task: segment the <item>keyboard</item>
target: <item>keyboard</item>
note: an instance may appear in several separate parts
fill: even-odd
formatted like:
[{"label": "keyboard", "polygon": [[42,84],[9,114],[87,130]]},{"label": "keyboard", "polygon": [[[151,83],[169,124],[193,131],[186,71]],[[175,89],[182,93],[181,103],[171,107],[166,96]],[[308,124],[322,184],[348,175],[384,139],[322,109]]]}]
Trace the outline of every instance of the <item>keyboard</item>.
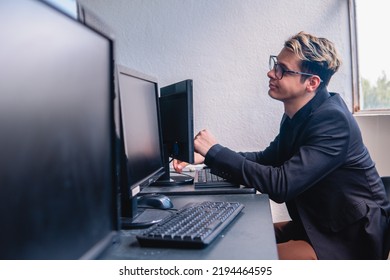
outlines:
[{"label": "keyboard", "polygon": [[141,246],[150,247],[168,247],[191,248],[204,248],[214,241],[219,234],[234,220],[244,207],[244,205],[238,202],[224,202],[206,201],[198,203],[191,203],[187,205],[162,221],[152,226],[136,236],[137,239]]},{"label": "keyboard", "polygon": [[240,185],[232,183],[223,178],[212,173],[211,172],[209,168],[203,168],[205,169],[196,170],[195,172],[194,181],[194,185],[195,189],[206,188],[211,188],[230,187],[238,188],[241,186]]}]

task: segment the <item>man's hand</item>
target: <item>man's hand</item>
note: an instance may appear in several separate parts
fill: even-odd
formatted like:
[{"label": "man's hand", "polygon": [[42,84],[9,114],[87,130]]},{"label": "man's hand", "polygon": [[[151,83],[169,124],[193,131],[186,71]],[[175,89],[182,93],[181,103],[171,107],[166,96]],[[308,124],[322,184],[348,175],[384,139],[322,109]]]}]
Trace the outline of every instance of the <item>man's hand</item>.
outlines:
[{"label": "man's hand", "polygon": [[204,157],[212,146],[213,146],[218,143],[217,142],[214,136],[207,130],[205,129],[201,131],[195,136],[194,143],[194,147],[195,151]]},{"label": "man's hand", "polygon": [[[173,161],[173,168],[174,168],[176,172],[181,173],[182,171],[189,163],[175,159]],[[204,157],[197,153],[194,153],[194,164],[203,164],[204,162]]]},{"label": "man's hand", "polygon": [[[217,143],[214,136],[207,130],[206,129],[201,131],[195,136],[194,143],[195,154],[194,155],[194,164],[200,164],[204,163],[205,156],[211,147]],[[181,173],[184,168],[188,165],[188,164],[189,163],[174,159],[173,162],[173,167],[175,171]]]}]

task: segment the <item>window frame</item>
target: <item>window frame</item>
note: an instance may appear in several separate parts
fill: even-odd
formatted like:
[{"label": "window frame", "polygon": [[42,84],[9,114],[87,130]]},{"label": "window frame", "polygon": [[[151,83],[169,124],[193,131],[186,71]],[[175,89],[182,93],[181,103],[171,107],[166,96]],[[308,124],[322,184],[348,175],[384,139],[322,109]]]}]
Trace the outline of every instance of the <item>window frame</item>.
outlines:
[{"label": "window frame", "polygon": [[390,108],[386,109],[361,109],[360,102],[360,98],[362,90],[360,81],[359,60],[358,37],[357,28],[356,5],[355,0],[348,0],[350,31],[351,57],[352,89],[353,93],[352,100],[352,106],[353,114],[364,115],[390,115]]}]

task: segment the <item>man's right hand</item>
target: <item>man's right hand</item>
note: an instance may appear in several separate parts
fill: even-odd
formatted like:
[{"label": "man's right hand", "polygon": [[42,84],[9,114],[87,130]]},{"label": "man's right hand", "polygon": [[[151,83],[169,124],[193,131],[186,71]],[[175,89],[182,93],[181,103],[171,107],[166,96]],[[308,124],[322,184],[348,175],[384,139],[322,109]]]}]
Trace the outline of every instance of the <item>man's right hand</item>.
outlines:
[{"label": "man's right hand", "polygon": [[[182,171],[189,163],[175,159],[173,161],[173,168],[174,168],[176,172],[181,173]],[[194,164],[203,164],[205,158],[201,155],[198,153],[194,153]]]}]

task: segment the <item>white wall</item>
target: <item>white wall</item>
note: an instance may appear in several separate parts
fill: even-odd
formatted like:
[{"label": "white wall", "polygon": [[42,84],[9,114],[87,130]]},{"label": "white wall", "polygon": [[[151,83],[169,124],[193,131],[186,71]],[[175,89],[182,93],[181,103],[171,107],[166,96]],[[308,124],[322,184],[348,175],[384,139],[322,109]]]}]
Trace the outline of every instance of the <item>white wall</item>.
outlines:
[{"label": "white wall", "polygon": [[375,115],[366,115],[356,114],[355,117],[361,129],[363,138],[366,145],[370,152],[370,154],[376,164],[377,170],[381,176],[390,176],[390,150],[389,146],[390,142],[390,115],[379,114]]},{"label": "white wall", "polygon": [[342,56],[344,64],[331,83],[330,89],[340,92],[351,105],[351,80],[349,50],[348,0],[327,0],[323,1],[301,0],[138,0],[118,0],[114,1],[94,0],[81,0],[80,2],[100,16],[114,31],[116,39],[116,48],[117,62],[140,71],[157,77],[161,86],[189,78],[194,80],[194,96],[195,132],[203,128],[209,128],[223,144],[240,151],[258,150],[267,146],[277,133],[282,111],[282,103],[271,99],[267,94],[268,86],[268,59],[270,54],[278,54],[287,38],[302,30],[326,37],[335,42]]},{"label": "white wall", "polygon": [[115,32],[117,62],[140,71],[157,77],[161,86],[187,79],[194,79],[194,118],[195,132],[208,127],[222,144],[239,151],[262,150],[272,141],[278,132],[279,124],[283,110],[282,103],[271,99],[268,95],[268,59],[270,54],[278,54],[285,40],[292,35],[302,30],[330,39],[336,44],[344,63],[331,82],[329,89],[341,93],[351,109],[352,92],[348,4],[348,0],[325,0],[321,1],[305,0],[118,0],[114,1],[96,0],[79,0],[93,11]]}]

